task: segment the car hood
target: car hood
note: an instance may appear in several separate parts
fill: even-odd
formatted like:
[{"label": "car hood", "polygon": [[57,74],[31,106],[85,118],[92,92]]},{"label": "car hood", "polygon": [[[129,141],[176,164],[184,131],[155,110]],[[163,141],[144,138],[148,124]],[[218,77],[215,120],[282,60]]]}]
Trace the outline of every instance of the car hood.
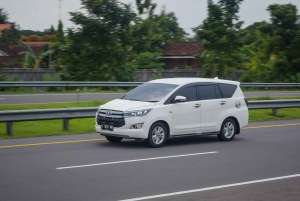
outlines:
[{"label": "car hood", "polygon": [[116,99],[114,100],[109,102],[103,105],[101,105],[101,109],[106,109],[124,111],[131,111],[135,110],[152,108],[156,105],[155,103],[138,101],[126,100],[120,99]]}]

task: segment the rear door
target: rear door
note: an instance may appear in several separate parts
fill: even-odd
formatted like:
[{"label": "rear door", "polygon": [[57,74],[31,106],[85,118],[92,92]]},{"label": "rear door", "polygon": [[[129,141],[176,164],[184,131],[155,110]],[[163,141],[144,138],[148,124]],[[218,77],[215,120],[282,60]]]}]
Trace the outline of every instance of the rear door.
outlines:
[{"label": "rear door", "polygon": [[224,118],[226,114],[226,105],[227,103],[225,99],[223,98],[219,88],[217,84],[212,83],[210,84],[199,84],[197,87],[198,92],[201,102],[200,101],[201,107],[200,113],[201,121],[201,133],[208,132],[215,132],[220,130],[220,125]]},{"label": "rear door", "polygon": [[188,86],[180,89],[176,92],[174,93],[173,98],[177,96],[182,96],[186,97],[186,102],[177,103],[173,103],[172,105],[173,109],[173,135],[186,134],[199,133],[200,131],[200,106],[199,102],[200,102],[197,98],[197,90],[196,85]]}]

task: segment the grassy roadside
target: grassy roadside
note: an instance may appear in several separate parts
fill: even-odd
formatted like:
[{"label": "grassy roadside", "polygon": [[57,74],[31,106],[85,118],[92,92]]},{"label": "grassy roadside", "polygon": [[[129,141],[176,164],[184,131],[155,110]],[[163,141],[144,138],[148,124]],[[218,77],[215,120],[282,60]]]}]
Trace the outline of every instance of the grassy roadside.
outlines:
[{"label": "grassy roadside", "polygon": [[93,101],[75,102],[58,103],[54,103],[48,104],[50,103],[32,104],[23,104],[18,105],[14,104],[10,105],[8,104],[4,104],[0,105],[0,111],[3,110],[21,110],[38,109],[42,109],[61,108],[67,108],[86,107],[97,107],[102,104],[104,104],[109,101],[103,100],[95,100]]},{"label": "grassy roadside", "polygon": [[[13,123],[14,134],[13,138],[34,137],[41,136],[60,135],[71,134],[90,133],[94,133],[94,118],[88,118],[84,119],[74,119],[70,120],[69,125],[70,131],[63,131],[62,120],[33,121],[23,122],[17,122]],[[300,119],[300,108],[289,108],[285,109],[278,109],[278,117],[273,117],[271,109],[255,110],[250,110],[249,113],[250,118],[250,122],[259,121],[281,120],[294,119]],[[16,110],[37,109],[60,108],[85,107],[96,107],[107,102],[108,101],[90,101],[86,102],[58,103],[49,104],[21,105],[0,105],[0,110]],[[0,123],[0,138],[12,138],[6,135],[6,123]],[[272,100],[266,96],[261,98],[252,98],[248,100]],[[284,97],[291,99],[300,99],[300,97]]]},{"label": "grassy roadside", "polygon": [[292,96],[290,97],[287,96],[283,97],[260,97],[250,98],[246,98],[250,101],[259,100],[276,100],[291,99],[300,99],[300,96]]}]

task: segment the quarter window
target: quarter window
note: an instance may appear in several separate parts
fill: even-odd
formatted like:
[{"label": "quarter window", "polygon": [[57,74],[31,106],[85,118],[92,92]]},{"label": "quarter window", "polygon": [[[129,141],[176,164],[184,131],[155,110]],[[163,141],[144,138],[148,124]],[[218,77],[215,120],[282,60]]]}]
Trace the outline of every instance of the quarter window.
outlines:
[{"label": "quarter window", "polygon": [[237,88],[237,86],[236,85],[228,84],[220,83],[218,84],[221,90],[222,94],[224,98],[231,98],[236,90]]}]

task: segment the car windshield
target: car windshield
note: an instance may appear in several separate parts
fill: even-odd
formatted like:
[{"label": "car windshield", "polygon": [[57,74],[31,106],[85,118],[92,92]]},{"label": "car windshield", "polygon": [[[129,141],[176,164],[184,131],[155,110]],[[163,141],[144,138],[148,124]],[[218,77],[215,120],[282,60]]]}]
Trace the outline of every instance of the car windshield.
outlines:
[{"label": "car windshield", "polygon": [[123,97],[121,98],[125,100],[130,100],[148,102],[158,102],[162,100],[167,95],[179,85],[170,84],[154,83],[147,83],[143,84],[134,89]]}]

